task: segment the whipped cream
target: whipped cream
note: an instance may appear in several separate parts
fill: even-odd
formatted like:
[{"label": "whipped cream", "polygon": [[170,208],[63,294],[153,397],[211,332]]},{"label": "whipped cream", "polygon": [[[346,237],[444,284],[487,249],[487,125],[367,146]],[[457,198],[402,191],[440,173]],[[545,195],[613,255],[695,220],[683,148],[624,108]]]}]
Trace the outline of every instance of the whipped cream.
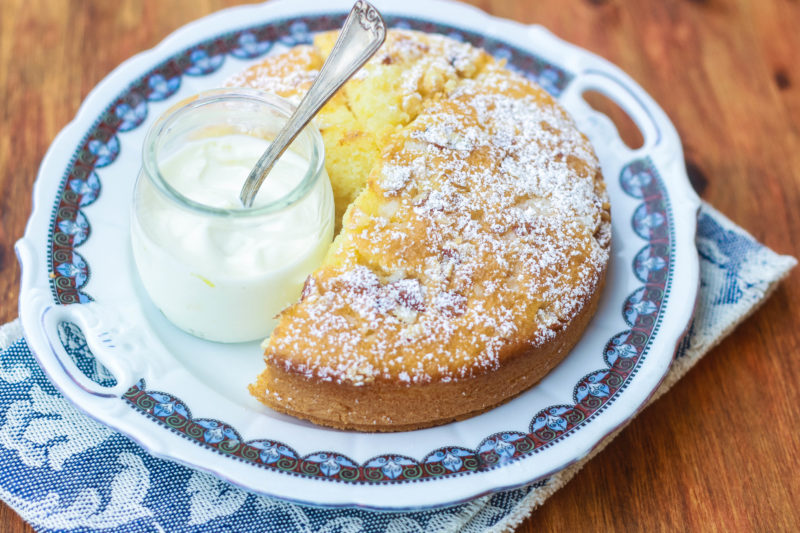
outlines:
[{"label": "whipped cream", "polygon": [[[299,298],[305,278],[322,262],[333,236],[333,202],[328,175],[321,176],[305,196],[277,212],[247,217],[239,199],[239,193],[247,175],[268,145],[268,141],[243,134],[234,134],[188,141],[158,163],[159,172],[166,183],[186,198],[205,206],[233,210],[232,216],[198,212],[178,204],[159,190],[144,176],[140,176],[135,196],[132,238],[134,257],[143,284],[152,300],[172,323],[195,336],[222,342],[237,342],[261,339],[270,333],[276,323],[275,315]],[[261,188],[251,209],[256,210],[287,196],[304,179],[310,163],[295,152],[287,151],[278,161]]]}]

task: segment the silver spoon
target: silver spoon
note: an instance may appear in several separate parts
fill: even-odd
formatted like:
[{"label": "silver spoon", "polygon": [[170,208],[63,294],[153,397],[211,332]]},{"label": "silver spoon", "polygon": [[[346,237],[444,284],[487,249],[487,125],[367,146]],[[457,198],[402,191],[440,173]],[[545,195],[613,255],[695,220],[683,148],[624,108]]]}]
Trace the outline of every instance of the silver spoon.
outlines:
[{"label": "silver spoon", "polygon": [[352,8],[330,55],[323,65],[315,81],[292,115],[250,172],[241,190],[240,199],[244,207],[249,208],[262,184],[275,163],[301,131],[344,83],[362,67],[384,42],[386,35],[386,26],[379,12],[370,4],[363,0],[358,0]]}]

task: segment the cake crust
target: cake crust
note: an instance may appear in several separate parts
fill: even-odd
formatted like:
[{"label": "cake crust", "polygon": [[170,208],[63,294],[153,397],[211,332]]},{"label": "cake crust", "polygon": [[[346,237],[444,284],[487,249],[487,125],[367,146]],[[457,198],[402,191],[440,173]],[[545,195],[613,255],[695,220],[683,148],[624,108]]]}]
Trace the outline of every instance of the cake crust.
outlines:
[{"label": "cake crust", "polygon": [[[560,363],[579,340],[584,329],[595,313],[600,294],[598,290],[573,320],[571,326],[560,331],[555,340],[538,349],[526,349],[522,347],[515,353],[508,354],[503,365],[496,371],[468,380],[410,384],[379,382],[367,387],[339,384],[318,379],[310,379],[298,373],[284,370],[280,365],[270,365],[250,388],[251,393],[269,407],[277,411],[321,425],[339,429],[369,432],[385,432],[408,431],[439,425],[472,417],[485,412],[514,398],[538,382]],[[267,393],[275,390],[279,395]]]}]

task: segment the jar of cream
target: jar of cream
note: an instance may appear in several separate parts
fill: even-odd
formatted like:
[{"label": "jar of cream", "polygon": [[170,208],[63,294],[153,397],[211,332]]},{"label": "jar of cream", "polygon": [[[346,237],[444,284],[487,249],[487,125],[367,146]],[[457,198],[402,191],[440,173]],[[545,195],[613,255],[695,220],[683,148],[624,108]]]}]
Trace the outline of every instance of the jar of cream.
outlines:
[{"label": "jar of cream", "polygon": [[151,127],[144,141],[142,169],[135,186],[131,230],[133,255],[142,284],[153,302],[174,325],[196,336],[218,342],[241,342],[265,338],[275,325],[275,315],[299,298],[306,277],[322,262],[333,236],[334,206],[330,182],[324,168],[324,147],[320,133],[312,124],[305,128],[269,173],[251,208],[243,208],[238,195],[250,170],[294,110],[291,104],[279,97],[248,89],[228,89],[205,92],[170,110]]}]

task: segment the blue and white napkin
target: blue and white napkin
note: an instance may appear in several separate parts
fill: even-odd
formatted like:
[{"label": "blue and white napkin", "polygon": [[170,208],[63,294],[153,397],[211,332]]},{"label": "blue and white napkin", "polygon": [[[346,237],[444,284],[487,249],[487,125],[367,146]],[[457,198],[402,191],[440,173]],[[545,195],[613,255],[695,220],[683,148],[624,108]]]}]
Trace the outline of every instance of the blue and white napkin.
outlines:
[{"label": "blue and white napkin", "polygon": [[[469,503],[434,511],[403,513],[383,513],[354,509],[321,509],[306,507],[248,493],[208,474],[153,457],[135,443],[81,414],[47,381],[26,344],[17,320],[0,328],[0,497],[38,531],[140,531],[347,532],[479,532],[511,530],[577,473],[585,463],[617,434],[611,435],[586,459],[532,486],[484,497]],[[767,298],[776,285],[796,263],[794,258],[775,254],[712,208],[704,204],[699,217],[697,245],[701,260],[701,291],[694,323],[671,369],[652,400],[664,393],[713,347]]]}]

